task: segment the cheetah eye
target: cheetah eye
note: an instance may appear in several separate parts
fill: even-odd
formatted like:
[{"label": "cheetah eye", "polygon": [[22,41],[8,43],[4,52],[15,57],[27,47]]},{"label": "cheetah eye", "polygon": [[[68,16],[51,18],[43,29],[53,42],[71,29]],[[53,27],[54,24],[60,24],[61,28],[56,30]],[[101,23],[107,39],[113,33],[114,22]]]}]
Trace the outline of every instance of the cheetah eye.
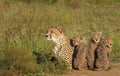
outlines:
[{"label": "cheetah eye", "polygon": [[53,31],[50,32],[53,33]]}]

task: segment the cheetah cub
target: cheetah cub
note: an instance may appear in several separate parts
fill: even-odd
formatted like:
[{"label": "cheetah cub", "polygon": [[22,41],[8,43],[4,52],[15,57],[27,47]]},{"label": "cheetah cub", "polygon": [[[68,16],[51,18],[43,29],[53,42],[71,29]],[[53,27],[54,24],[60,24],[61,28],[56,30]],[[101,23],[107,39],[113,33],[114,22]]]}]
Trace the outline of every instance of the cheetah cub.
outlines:
[{"label": "cheetah cub", "polygon": [[88,44],[87,45],[87,40],[85,38],[77,36],[76,35],[73,39],[74,51],[73,64],[74,69],[83,70],[87,69],[87,61],[86,56]]},{"label": "cheetah cub", "polygon": [[109,70],[111,67],[109,58],[109,54],[112,50],[113,41],[113,37],[105,37],[107,38],[102,38],[97,48],[96,53],[96,60],[95,64],[97,69],[95,70]]},{"label": "cheetah cub", "polygon": [[55,56],[62,59],[66,62],[69,69],[72,69],[72,59],[73,51],[74,49],[71,45],[70,39],[66,36],[65,32],[59,27],[57,26],[50,26],[47,30],[46,36],[47,40],[51,40],[56,43],[56,45],[53,51],[54,51]]},{"label": "cheetah cub", "polygon": [[87,62],[88,68],[89,70],[93,70],[94,68],[95,55],[95,51],[102,36],[102,32],[94,32],[91,34],[91,38],[89,43],[88,43],[87,56]]}]

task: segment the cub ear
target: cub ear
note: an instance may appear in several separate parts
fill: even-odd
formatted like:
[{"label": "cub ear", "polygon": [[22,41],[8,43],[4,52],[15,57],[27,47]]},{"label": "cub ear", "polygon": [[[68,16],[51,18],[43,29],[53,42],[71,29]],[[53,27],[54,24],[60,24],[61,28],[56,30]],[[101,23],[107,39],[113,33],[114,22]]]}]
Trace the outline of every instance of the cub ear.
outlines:
[{"label": "cub ear", "polygon": [[100,38],[103,40],[106,38],[104,37]]},{"label": "cub ear", "polygon": [[81,38],[82,41],[84,38],[83,36],[79,38]]},{"label": "cub ear", "polygon": [[102,35],[102,32],[97,32],[101,35]]},{"label": "cub ear", "polygon": [[51,25],[47,26],[47,30],[48,29],[52,26],[49,26]]},{"label": "cub ear", "polygon": [[95,32],[93,32],[89,35],[91,36],[94,36]]},{"label": "cub ear", "polygon": [[48,29],[53,27],[55,26],[50,25],[46,28]]}]

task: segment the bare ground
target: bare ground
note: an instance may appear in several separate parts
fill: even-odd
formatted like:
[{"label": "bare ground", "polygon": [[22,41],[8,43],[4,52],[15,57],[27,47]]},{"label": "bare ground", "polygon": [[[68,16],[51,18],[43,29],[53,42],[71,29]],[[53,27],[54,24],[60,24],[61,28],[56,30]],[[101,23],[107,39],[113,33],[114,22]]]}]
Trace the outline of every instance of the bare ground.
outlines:
[{"label": "bare ground", "polygon": [[120,76],[120,63],[116,63],[112,64],[113,68],[109,71],[88,71],[90,70],[83,71],[73,70],[71,73],[71,71],[61,76]]}]

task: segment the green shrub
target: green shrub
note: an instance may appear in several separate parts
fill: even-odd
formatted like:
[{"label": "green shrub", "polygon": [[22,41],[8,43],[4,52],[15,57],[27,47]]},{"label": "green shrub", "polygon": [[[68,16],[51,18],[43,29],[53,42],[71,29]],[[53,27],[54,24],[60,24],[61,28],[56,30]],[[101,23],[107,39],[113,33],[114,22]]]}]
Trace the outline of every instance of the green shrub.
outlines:
[{"label": "green shrub", "polygon": [[53,74],[62,74],[66,72],[67,70],[67,66],[65,62],[61,59],[58,59],[54,57],[51,53],[47,53],[35,52],[34,50],[33,55],[35,55],[36,59],[36,62],[42,66],[40,67],[44,68],[42,70],[48,73]]},{"label": "green shrub", "polygon": [[37,68],[37,65],[35,61],[35,58],[32,54],[32,52],[26,49],[21,48],[23,49],[21,49],[17,48],[13,47],[15,48],[11,48],[4,50],[4,56],[5,54],[3,61],[2,59],[1,63],[5,63],[6,64],[2,64],[2,68],[5,68],[9,70],[21,70],[25,72],[34,72],[39,69],[35,69]]},{"label": "green shrub", "polygon": [[29,50],[22,48],[18,49],[20,48],[17,48],[13,47],[15,48],[11,48],[4,50],[3,49],[4,56],[1,60],[0,58],[0,70],[4,70],[13,71],[13,72],[17,70],[23,71],[22,72],[22,74],[29,75],[39,75],[54,74],[62,74],[66,72],[67,71],[67,67],[65,62],[63,60],[54,58],[52,54],[48,53],[41,53],[33,52],[33,53]]}]

